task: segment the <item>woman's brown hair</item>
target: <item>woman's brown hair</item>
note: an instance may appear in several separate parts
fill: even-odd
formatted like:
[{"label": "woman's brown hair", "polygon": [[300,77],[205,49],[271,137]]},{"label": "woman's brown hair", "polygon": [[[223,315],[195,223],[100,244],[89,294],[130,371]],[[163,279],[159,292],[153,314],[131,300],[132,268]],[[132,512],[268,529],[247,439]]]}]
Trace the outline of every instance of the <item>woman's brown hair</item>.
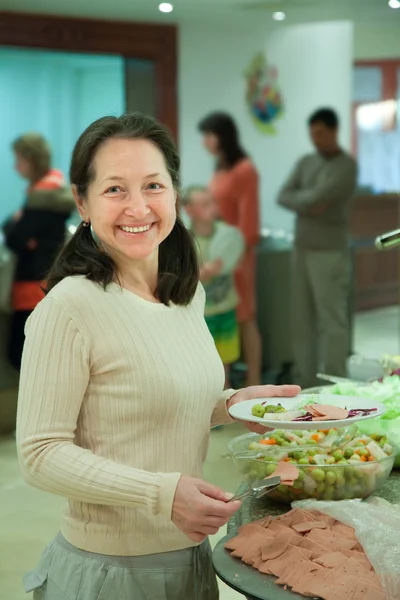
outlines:
[{"label": "woman's brown hair", "polygon": [[[75,187],[80,198],[86,198],[89,186],[95,177],[93,164],[97,152],[102,144],[110,138],[125,139],[145,139],[155,144],[162,153],[175,190],[180,191],[180,160],[174,143],[168,131],[157,120],[138,113],[132,113],[116,117],[108,116],[97,120],[84,131],[78,140],[73,151],[70,169],[70,181]],[[170,302],[180,305],[188,305],[195,294],[199,278],[198,260],[192,237],[178,216],[173,229],[169,236],[161,244],[159,250],[159,267],[156,297],[167,306]],[[68,276],[85,275],[87,279],[98,283],[105,288],[118,277],[115,263],[109,255],[102,251],[92,236],[91,229],[81,223],[70,240],[61,251],[50,272],[47,281],[46,291],[50,291],[54,286]]]},{"label": "woman's brown hair", "polygon": [[40,134],[34,133],[28,133],[21,136],[14,141],[12,145],[14,151],[25,159],[32,165],[33,171],[32,181],[36,182],[43,178],[49,171],[51,167],[51,152],[50,147],[45,139]]}]

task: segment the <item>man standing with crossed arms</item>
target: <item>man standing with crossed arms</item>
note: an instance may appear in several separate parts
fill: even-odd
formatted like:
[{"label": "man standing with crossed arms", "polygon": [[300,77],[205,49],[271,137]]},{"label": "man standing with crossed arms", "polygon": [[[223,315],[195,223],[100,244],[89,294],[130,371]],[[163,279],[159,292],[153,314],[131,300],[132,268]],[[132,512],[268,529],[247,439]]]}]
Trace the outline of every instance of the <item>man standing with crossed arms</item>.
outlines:
[{"label": "man standing with crossed arms", "polygon": [[351,267],[349,225],[350,202],[356,188],[357,176],[357,165],[353,158],[340,148],[338,141],[339,120],[333,109],[323,108],[315,112],[308,120],[311,139],[318,152],[302,157],[278,196],[278,204],[296,214],[295,245],[292,273],[292,340],[297,382],[303,387],[311,387],[317,384],[316,374],[320,370],[336,376],[346,376],[346,361],[349,351],[350,324],[348,314],[348,303],[351,279]]}]

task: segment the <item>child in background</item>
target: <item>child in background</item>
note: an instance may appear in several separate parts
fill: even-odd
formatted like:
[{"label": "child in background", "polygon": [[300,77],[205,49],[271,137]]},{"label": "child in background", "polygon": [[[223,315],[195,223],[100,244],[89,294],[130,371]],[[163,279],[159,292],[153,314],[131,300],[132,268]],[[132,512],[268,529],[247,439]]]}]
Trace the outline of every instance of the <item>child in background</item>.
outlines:
[{"label": "child in background", "polygon": [[200,279],[204,286],[206,294],[205,318],[225,368],[226,380],[226,387],[229,387],[230,365],[240,358],[240,348],[239,329],[236,317],[236,307],[239,302],[234,283],[234,271],[244,252],[244,241],[242,235],[238,229],[217,220],[217,208],[211,193],[206,187],[192,186],[187,190],[182,199],[182,203],[191,222],[191,231],[197,242],[200,261]]}]

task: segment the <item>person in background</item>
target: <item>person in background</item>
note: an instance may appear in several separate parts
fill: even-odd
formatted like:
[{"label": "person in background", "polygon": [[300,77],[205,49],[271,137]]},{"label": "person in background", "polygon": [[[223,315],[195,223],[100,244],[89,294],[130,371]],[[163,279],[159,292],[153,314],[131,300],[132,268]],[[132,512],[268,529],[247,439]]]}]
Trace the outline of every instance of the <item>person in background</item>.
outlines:
[{"label": "person in background", "polygon": [[255,281],[255,248],[259,240],[260,231],[259,212],[258,174],[253,164],[241,146],[236,125],[231,116],[225,113],[216,112],[205,117],[199,124],[199,128],[203,135],[204,146],[216,159],[216,169],[210,184],[211,191],[217,202],[220,218],[228,224],[239,228],[245,240],[246,247],[244,255],[235,272],[235,282],[239,297],[237,316],[247,369],[247,385],[255,385],[260,383],[261,375],[261,339],[256,322]]},{"label": "person in background", "polygon": [[191,221],[191,229],[198,246],[200,262],[200,280],[204,286],[206,294],[205,319],[225,369],[225,388],[229,387],[230,370],[231,364],[237,361],[240,356],[240,343],[239,330],[236,315],[236,310],[238,299],[234,281],[234,271],[243,254],[244,248],[243,236],[237,228],[228,225],[217,219],[217,210],[214,198],[208,188],[200,186],[193,186],[188,188],[182,198],[182,203]]},{"label": "person in background", "polygon": [[[82,133],[73,151],[70,174],[73,191],[82,222],[56,260],[46,283],[47,294],[28,320],[20,380],[17,426],[17,447],[23,476],[31,485],[69,499],[63,514],[61,532],[45,551],[39,565],[25,577],[25,590],[34,592],[35,600],[59,600],[63,598],[140,600],[218,600],[218,589],[207,536],[216,533],[241,506],[222,490],[201,480],[212,426],[233,422],[228,411],[233,404],[254,398],[297,395],[298,386],[264,386],[224,391],[224,369],[204,320],[205,292],[199,281],[198,261],[193,239],[177,215],[176,206],[180,183],[180,160],[170,134],[156,121],[139,113],[98,119]],[[266,431],[255,424],[247,424],[251,431]]]},{"label": "person in background", "polygon": [[66,222],[75,208],[74,200],[61,172],[51,167],[51,151],[45,139],[38,134],[32,133],[17,138],[13,144],[16,171],[29,182],[25,202],[21,210],[17,211],[3,226],[6,246],[15,253],[17,260],[15,276],[12,292],[12,306],[13,312],[9,348],[9,360],[16,369],[20,370],[22,351],[25,337],[24,330],[26,321],[36,306],[44,296],[42,284],[53,262],[65,239]]},{"label": "person in background", "polygon": [[316,375],[320,368],[326,373],[338,376],[346,376],[346,361],[349,353],[350,331],[348,307],[351,278],[351,260],[349,248],[349,216],[350,202],[355,192],[357,179],[357,165],[353,158],[340,147],[338,139],[339,120],[337,114],[331,108],[322,108],[311,115],[308,122],[311,139],[316,149],[316,153],[302,157],[278,196],[278,204],[296,214],[295,245],[292,275],[292,290],[293,348],[295,365],[297,372],[296,380],[304,387],[310,387],[317,384]]}]

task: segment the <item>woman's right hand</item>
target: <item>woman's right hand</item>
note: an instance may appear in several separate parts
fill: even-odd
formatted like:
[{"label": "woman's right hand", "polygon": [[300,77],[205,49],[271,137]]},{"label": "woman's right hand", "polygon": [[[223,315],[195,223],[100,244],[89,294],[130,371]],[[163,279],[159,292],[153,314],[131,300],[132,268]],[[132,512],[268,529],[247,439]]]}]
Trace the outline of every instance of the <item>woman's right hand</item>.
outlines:
[{"label": "woman's right hand", "polygon": [[180,479],[176,491],[172,511],[172,521],[179,529],[195,542],[200,543],[209,535],[217,533],[220,527],[224,526],[240,507],[241,503],[237,501],[226,503],[232,496],[232,494],[227,494],[217,487],[201,480],[193,478],[183,475]]}]

